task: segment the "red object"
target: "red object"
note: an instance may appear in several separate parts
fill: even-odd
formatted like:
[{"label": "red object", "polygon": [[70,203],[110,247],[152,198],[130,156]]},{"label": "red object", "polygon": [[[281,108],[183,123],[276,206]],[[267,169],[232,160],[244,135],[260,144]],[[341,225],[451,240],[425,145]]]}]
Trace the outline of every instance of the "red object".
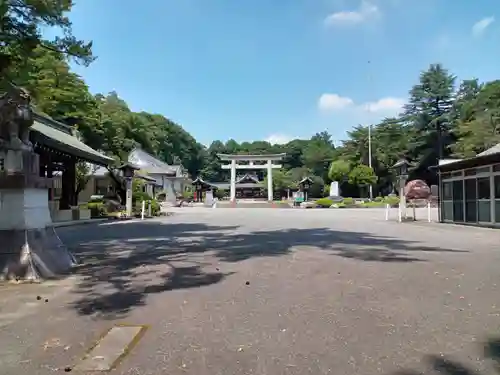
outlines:
[{"label": "red object", "polygon": [[405,197],[408,199],[428,199],[431,195],[431,190],[429,186],[422,180],[412,180],[407,183],[404,190]]}]

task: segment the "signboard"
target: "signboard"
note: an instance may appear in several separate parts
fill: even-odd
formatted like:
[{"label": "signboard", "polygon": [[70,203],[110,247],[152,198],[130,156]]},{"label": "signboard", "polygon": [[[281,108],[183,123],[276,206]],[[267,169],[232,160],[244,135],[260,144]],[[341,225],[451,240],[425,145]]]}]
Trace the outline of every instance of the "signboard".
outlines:
[{"label": "signboard", "polygon": [[302,191],[298,191],[293,193],[294,200],[297,202],[304,202],[305,198],[304,196],[304,192]]}]

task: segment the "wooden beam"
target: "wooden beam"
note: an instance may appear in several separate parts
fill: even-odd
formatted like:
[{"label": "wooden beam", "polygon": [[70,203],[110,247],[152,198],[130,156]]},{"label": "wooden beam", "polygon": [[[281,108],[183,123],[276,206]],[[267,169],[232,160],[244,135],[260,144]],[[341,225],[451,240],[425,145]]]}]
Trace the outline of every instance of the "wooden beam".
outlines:
[{"label": "wooden beam", "polygon": [[[238,165],[238,164],[234,167],[237,169],[264,169],[264,170],[268,168],[267,164],[265,165]],[[282,168],[282,165],[277,164],[273,164],[272,167],[272,169],[278,169]],[[229,170],[231,169],[231,165],[222,165],[221,168],[224,169]]]}]

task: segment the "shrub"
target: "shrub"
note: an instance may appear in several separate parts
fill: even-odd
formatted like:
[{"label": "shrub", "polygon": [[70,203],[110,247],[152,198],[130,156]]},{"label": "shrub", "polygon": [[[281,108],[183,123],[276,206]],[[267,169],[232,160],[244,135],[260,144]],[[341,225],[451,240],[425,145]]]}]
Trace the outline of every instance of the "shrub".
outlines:
[{"label": "shrub", "polygon": [[192,191],[187,191],[187,190],[183,192],[182,197],[183,199],[188,200],[192,200],[194,195]]},{"label": "shrub", "polygon": [[378,197],[375,197],[374,201],[377,202],[383,202],[384,200],[384,198],[380,196],[376,196]]},{"label": "shrub", "polygon": [[220,200],[224,199],[227,195],[227,191],[222,189],[217,189],[214,194],[216,198]]},{"label": "shrub", "polygon": [[349,197],[345,198],[344,198],[342,202],[343,203],[347,206],[348,205],[353,205],[354,203],[354,199]]},{"label": "shrub", "polygon": [[152,216],[159,216],[160,212],[160,205],[157,200],[153,199],[151,201],[151,212]]},{"label": "shrub", "polygon": [[387,196],[389,197],[385,197],[384,200],[385,203],[391,205],[391,206],[399,204],[399,197],[395,196]]},{"label": "shrub", "polygon": [[320,207],[324,208],[328,208],[334,203],[331,199],[327,198],[320,198],[322,199],[318,199],[315,203]]},{"label": "shrub", "polygon": [[96,218],[106,216],[107,213],[106,208],[103,202],[97,202],[99,201],[95,202],[90,202],[87,204],[87,208],[91,211],[90,212],[92,218]]}]

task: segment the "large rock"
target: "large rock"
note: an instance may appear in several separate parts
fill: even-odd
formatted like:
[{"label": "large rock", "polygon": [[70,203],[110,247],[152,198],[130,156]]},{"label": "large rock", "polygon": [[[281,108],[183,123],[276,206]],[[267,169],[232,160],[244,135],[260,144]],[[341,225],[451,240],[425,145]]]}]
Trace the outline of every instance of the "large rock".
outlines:
[{"label": "large rock", "polygon": [[404,190],[405,197],[410,200],[429,199],[431,195],[431,190],[429,186],[422,180],[412,180],[407,183]]}]

